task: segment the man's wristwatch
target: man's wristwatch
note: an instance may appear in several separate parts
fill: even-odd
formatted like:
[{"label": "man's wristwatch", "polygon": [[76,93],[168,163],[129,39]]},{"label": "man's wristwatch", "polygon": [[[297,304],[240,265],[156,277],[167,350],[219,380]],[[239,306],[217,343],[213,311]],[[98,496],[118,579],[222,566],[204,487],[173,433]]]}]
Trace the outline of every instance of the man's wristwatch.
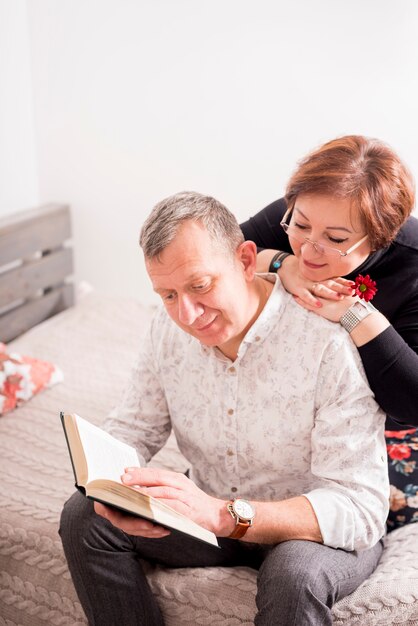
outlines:
[{"label": "man's wristwatch", "polygon": [[233,531],[228,537],[234,539],[239,539],[243,537],[247,531],[249,527],[253,525],[255,514],[255,509],[248,501],[241,499],[235,499],[230,502],[227,505],[228,510],[235,521],[236,525]]},{"label": "man's wristwatch", "polygon": [[359,300],[354,303],[343,315],[340,319],[340,323],[345,329],[350,334],[358,324],[370,314],[377,310],[371,303],[363,300]]},{"label": "man's wristwatch", "polygon": [[285,252],[281,251],[278,251],[272,258],[269,266],[269,270],[267,270],[271,273],[277,273],[277,271],[281,266],[284,260],[289,256],[290,256],[290,253]]}]

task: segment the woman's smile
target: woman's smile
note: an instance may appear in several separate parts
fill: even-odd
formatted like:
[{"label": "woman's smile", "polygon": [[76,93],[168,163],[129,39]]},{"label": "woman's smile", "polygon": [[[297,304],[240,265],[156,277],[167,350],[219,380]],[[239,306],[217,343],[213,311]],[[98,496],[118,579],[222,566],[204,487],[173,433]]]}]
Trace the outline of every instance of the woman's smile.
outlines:
[{"label": "woman's smile", "polygon": [[313,269],[321,269],[327,265],[326,263],[321,264],[315,263],[310,262],[304,259],[303,260],[303,264],[307,266],[308,268]]}]

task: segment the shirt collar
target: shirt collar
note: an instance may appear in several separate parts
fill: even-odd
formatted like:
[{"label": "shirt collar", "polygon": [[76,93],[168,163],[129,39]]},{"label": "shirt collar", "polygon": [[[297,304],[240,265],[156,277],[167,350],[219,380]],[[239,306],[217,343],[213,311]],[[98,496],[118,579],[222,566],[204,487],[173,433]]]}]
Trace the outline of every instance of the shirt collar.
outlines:
[{"label": "shirt collar", "polygon": [[[274,284],[273,288],[262,311],[254,323],[244,337],[239,348],[236,361],[242,358],[251,343],[262,344],[277,324],[291,296],[285,291],[277,274],[267,273],[259,273],[255,275]],[[213,355],[217,358],[224,361],[231,362],[217,347],[211,347],[200,344],[203,355]]]},{"label": "shirt collar", "polygon": [[257,343],[262,343],[270,334],[277,324],[291,296],[285,291],[277,274],[267,273],[259,274],[257,276],[274,284],[273,288],[265,305],[259,316],[244,337],[238,352],[238,357],[240,357],[248,344]]}]

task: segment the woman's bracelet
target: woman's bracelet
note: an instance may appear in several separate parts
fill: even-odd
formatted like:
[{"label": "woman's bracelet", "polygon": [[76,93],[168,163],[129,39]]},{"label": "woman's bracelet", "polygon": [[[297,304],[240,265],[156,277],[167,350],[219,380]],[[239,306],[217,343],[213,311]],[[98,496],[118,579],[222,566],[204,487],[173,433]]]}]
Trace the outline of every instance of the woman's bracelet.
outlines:
[{"label": "woman's bracelet", "polygon": [[290,253],[285,252],[281,251],[278,251],[272,258],[269,266],[269,270],[267,270],[271,273],[277,273],[277,270],[282,266],[283,262],[286,257],[290,256]]},{"label": "woman's bracelet", "polygon": [[348,333],[351,333],[358,324],[369,315],[377,310],[371,303],[363,300],[359,300],[354,303],[343,315],[340,319],[339,322]]}]

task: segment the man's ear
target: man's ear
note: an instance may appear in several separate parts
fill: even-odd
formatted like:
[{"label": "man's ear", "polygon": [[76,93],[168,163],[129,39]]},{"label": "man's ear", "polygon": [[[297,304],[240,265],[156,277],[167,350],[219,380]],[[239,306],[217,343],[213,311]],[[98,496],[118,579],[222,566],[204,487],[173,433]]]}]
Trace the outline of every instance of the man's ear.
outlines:
[{"label": "man's ear", "polygon": [[243,241],[238,247],[236,253],[237,259],[241,264],[244,269],[245,274],[247,279],[252,280],[256,271],[257,253],[257,249],[256,244],[252,241]]}]

